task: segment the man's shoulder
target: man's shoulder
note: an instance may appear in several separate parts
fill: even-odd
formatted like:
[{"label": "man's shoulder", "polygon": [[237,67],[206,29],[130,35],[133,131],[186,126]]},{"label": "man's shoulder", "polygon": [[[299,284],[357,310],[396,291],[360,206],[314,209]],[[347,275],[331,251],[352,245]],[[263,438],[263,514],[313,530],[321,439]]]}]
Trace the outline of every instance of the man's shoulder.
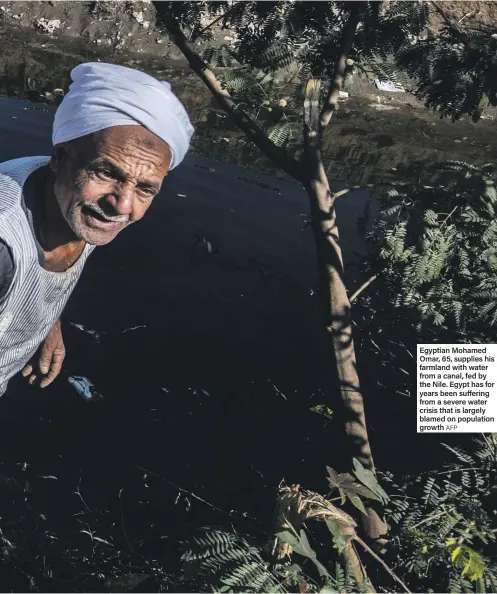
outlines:
[{"label": "man's shoulder", "polygon": [[10,211],[12,207],[17,207],[20,203],[24,185],[26,181],[33,172],[47,164],[51,158],[47,157],[26,157],[24,158],[16,159],[0,163],[0,212],[4,213]]},{"label": "man's shoulder", "polygon": [[50,157],[46,156],[33,156],[31,157],[26,157],[9,160],[0,163],[0,181],[14,177],[16,179],[25,175],[28,177],[31,172],[49,163]]}]

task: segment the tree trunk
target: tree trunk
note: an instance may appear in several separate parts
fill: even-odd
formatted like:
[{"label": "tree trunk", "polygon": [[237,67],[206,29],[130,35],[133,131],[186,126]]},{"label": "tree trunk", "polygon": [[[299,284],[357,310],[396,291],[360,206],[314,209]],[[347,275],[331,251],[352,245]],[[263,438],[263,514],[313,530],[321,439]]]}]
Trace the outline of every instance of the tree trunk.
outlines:
[{"label": "tree trunk", "polygon": [[[161,2],[153,2],[167,28],[170,38],[186,57],[192,70],[200,77],[224,109],[253,143],[289,175],[304,185],[310,200],[312,226],[318,259],[318,266],[330,364],[331,386],[340,403],[338,415],[343,417],[350,469],[353,458],[357,458],[364,466],[374,472],[374,465],[368,438],[363,401],[357,372],[351,324],[350,305],[344,283],[342,258],[334,205],[335,199],[331,192],[323,164],[321,150],[322,135],[336,108],[339,92],[342,87],[346,64],[365,2],[352,3],[350,16],[343,30],[340,52],[323,110],[319,113],[319,98],[320,84],[312,78],[306,91],[306,99],[304,107],[305,157],[303,165],[288,155],[285,150],[271,142],[254,121],[241,110],[236,108],[233,100],[185,37],[180,27]],[[380,537],[387,533],[387,527],[369,502],[365,502],[368,515],[363,517],[363,526],[366,536],[378,548]]]},{"label": "tree trunk", "polygon": [[[321,87],[319,79],[310,79],[305,90],[304,113],[304,140],[305,144],[303,177],[310,202],[311,224],[318,258],[319,286],[323,309],[327,343],[330,360],[331,387],[340,397],[342,404],[339,410],[344,430],[350,468],[355,457],[365,467],[375,473],[374,464],[368,436],[364,405],[357,369],[351,322],[351,308],[344,282],[343,260],[339,243],[339,234],[336,217],[335,202],[324,167],[321,148],[324,132],[336,108],[339,94],[343,82],[346,62],[360,17],[361,3],[357,4],[345,26],[342,38],[342,46],[325,104],[321,112],[319,105]],[[366,500],[365,504],[367,515],[362,517],[362,526],[367,537],[378,551],[382,551],[386,542],[384,538],[388,531],[387,525],[380,517],[375,505]]]},{"label": "tree trunk", "polygon": [[[306,189],[309,198],[311,211],[311,224],[318,258],[319,286],[322,302],[331,376],[331,388],[338,394],[342,402],[341,414],[349,460],[357,458],[363,466],[374,472],[374,464],[368,436],[363,398],[360,388],[351,324],[351,308],[344,283],[342,257],[340,247],[334,200],[323,169],[323,174],[318,178],[312,175]],[[389,530],[370,501],[364,501],[368,516],[362,516],[363,530],[377,550],[382,550],[385,544],[384,538]]]}]

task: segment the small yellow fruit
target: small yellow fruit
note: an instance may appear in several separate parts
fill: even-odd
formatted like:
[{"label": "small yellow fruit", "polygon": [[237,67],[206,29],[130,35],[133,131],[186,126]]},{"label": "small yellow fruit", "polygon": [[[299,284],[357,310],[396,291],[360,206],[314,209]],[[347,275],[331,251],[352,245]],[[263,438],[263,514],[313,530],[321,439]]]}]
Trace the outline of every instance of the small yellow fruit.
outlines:
[{"label": "small yellow fruit", "polygon": [[287,105],[287,101],[285,99],[281,99],[279,102],[279,106],[281,107],[285,107]]}]

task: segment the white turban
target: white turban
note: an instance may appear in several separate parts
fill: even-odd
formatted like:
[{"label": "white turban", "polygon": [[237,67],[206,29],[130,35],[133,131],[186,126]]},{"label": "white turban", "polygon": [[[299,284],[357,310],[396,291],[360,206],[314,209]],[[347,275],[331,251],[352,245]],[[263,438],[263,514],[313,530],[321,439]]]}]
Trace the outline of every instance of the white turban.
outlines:
[{"label": "white turban", "polygon": [[184,107],[172,91],[169,82],[160,81],[141,71],[114,64],[96,62],[81,64],[74,68],[71,73],[72,83],[67,94],[58,108],[55,115],[52,139],[54,145],[62,143],[111,127],[122,125],[142,125],[168,144],[171,154],[170,170],[179,165],[186,155],[194,130]]}]

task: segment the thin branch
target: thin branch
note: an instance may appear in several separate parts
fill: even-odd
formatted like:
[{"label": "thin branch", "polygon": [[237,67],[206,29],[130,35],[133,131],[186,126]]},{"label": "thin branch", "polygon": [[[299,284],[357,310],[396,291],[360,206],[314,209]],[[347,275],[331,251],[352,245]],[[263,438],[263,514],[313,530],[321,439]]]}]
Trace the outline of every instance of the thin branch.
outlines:
[{"label": "thin branch", "polygon": [[358,189],[358,187],[349,187],[333,193],[333,197],[334,201],[335,199],[340,197],[355,189]]},{"label": "thin branch", "polygon": [[450,470],[438,472],[438,471],[434,472],[434,474],[438,475],[453,474],[451,473],[470,471],[476,471],[483,470],[483,467],[469,467],[465,468],[457,468]]},{"label": "thin branch", "polygon": [[433,0],[432,1],[431,3],[443,19],[447,26],[452,27],[455,25],[447,14],[445,10],[440,4],[440,3]]},{"label": "thin branch", "polygon": [[450,213],[449,213],[440,226],[440,229],[444,226],[455,211],[457,210],[458,206],[455,206]]},{"label": "thin branch", "polygon": [[282,90],[292,83],[295,78],[299,75],[303,68],[302,64],[294,73],[288,81],[287,81],[280,87],[278,89],[279,92],[282,92]]},{"label": "thin branch", "polygon": [[396,575],[380,557],[359,537],[355,535],[354,541],[358,542],[376,561],[382,565],[382,566],[395,581],[409,594],[411,594],[410,590],[407,587]]},{"label": "thin branch", "polygon": [[464,15],[458,22],[458,24],[461,24],[463,20],[464,20],[470,16],[472,16],[476,15],[478,11],[476,10],[471,12],[470,12]]},{"label": "thin branch", "polygon": [[188,490],[181,487],[160,474],[138,465],[135,465],[135,467],[149,475],[154,476],[164,481],[182,493],[186,494],[214,510],[215,511],[238,521],[243,520],[254,530],[267,537],[267,533],[259,528],[255,527],[251,522],[248,522],[246,516],[237,516],[220,508],[197,495],[191,491]]},{"label": "thin branch", "polygon": [[342,88],[347,64],[346,63],[352,47],[358,25],[360,21],[365,3],[362,2],[352,3],[351,13],[344,27],[342,37],[339,56],[335,65],[333,78],[331,82],[327,97],[320,116],[320,122],[321,132],[327,126],[338,104],[339,93]]},{"label": "thin branch", "polygon": [[118,495],[120,509],[121,523],[122,531],[126,542],[131,553],[133,553],[134,552],[133,547],[128,537],[124,517],[124,513],[122,503],[122,495],[123,489],[121,488]]},{"label": "thin branch", "polygon": [[428,522],[441,517],[448,514],[448,512],[444,510],[445,511],[438,512],[427,517],[410,527],[410,529],[413,529],[418,527]]},{"label": "thin branch", "polygon": [[351,303],[377,278],[377,274],[376,274],[372,276],[357,289],[349,299],[350,304]]},{"label": "thin branch", "polygon": [[255,145],[269,158],[291,177],[302,183],[303,177],[301,164],[287,153],[283,148],[275,145],[243,110],[239,108],[226,89],[223,88],[219,80],[188,41],[175,19],[161,6],[162,2],[155,2],[155,6],[167,29],[171,40],[183,54],[187,60],[191,69],[198,75],[217,100],[220,105],[233,119],[238,126]]}]

